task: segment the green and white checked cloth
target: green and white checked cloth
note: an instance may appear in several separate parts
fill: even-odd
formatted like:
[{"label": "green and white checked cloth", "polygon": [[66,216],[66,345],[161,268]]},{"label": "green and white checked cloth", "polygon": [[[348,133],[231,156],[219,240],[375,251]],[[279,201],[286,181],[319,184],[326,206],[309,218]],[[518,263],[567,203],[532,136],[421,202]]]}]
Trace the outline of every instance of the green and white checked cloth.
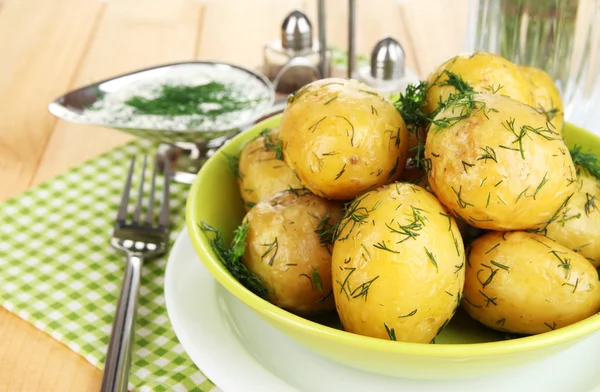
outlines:
[{"label": "green and white checked cloth", "polygon": [[[84,357],[95,366],[102,369],[122,279],[124,274],[124,255],[111,248],[108,244],[131,155],[153,154],[155,148],[148,142],[138,140],[103,155],[0,205],[0,305],[36,326]],[[178,341],[168,320],[163,291],[164,275],[167,255],[144,264],[137,321],[136,336],[129,387],[137,391],[216,391],[215,386],[200,372],[189,358]],[[170,206],[172,219],[171,244],[185,223],[184,210],[188,186],[173,183]]]}]

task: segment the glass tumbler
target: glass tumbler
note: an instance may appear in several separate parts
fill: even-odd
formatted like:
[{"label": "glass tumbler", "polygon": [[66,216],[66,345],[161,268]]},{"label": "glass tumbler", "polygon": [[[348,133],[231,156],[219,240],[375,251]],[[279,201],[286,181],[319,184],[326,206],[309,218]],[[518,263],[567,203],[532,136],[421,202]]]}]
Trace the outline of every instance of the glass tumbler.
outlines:
[{"label": "glass tumbler", "polygon": [[485,51],[499,54],[517,64],[533,66],[545,70],[553,79],[561,94],[564,104],[565,120],[600,134],[600,0],[470,0],[467,35],[465,51]]}]

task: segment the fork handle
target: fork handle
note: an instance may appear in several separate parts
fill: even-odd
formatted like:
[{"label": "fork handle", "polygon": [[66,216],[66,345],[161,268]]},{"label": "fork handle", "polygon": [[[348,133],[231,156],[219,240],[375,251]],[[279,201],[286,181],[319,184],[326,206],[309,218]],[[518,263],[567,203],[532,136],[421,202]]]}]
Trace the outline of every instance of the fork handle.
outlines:
[{"label": "fork handle", "polygon": [[128,382],[135,331],[135,324],[137,309],[143,259],[140,255],[129,254],[125,274],[117,307],[109,344],[102,381],[101,392],[123,392],[127,391]]}]

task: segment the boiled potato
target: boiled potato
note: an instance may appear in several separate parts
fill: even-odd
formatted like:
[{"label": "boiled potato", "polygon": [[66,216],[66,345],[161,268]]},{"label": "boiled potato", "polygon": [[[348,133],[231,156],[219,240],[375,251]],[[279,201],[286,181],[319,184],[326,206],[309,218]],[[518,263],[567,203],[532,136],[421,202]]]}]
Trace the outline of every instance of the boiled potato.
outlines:
[{"label": "boiled potato", "polygon": [[298,314],[311,314],[334,309],[334,300],[332,294],[331,265],[331,243],[325,239],[331,232],[330,227],[337,222],[341,209],[337,203],[320,198],[306,191],[287,192],[275,195],[272,199],[257,203],[248,213],[245,219],[249,226],[246,242],[246,249],[241,261],[249,270],[257,275],[267,290],[269,301],[282,308]]},{"label": "boiled potato", "polygon": [[454,220],[434,196],[419,186],[406,183],[396,183],[379,188],[362,195],[347,206],[345,216],[339,224],[333,249],[332,270],[336,307],[345,331],[373,337],[400,341],[430,343],[451,319],[460,301],[463,289],[465,253],[461,236]]},{"label": "boiled potato", "polygon": [[460,100],[439,113],[433,120],[426,141],[425,154],[430,186],[439,199],[455,216],[459,216],[471,225],[479,228],[503,231],[535,228],[548,223],[565,201],[575,190],[576,175],[573,163],[563,139],[547,122],[544,116],[531,107],[501,95],[476,94],[471,97]]},{"label": "boiled potato", "polygon": [[446,101],[450,94],[455,94],[459,91],[454,87],[447,84],[449,76],[445,70],[457,75],[478,93],[483,93],[504,95],[526,104],[533,106],[535,102],[527,80],[516,65],[499,55],[483,52],[477,52],[473,54],[465,54],[456,56],[443,63],[432,73],[427,78],[429,89],[426,96],[426,112],[431,113],[437,109],[439,103]]},{"label": "boiled potato", "polygon": [[278,129],[265,130],[261,135],[245,146],[240,155],[239,164],[239,171],[238,182],[241,195],[247,209],[249,209],[257,203],[268,199],[277,193],[290,189],[301,189],[303,186],[286,163],[281,159],[282,155],[278,160],[277,154],[281,155],[281,149]]},{"label": "boiled potato", "polygon": [[399,178],[406,160],[408,135],[404,121],[392,103],[365,84],[355,80],[329,78],[310,83],[291,96],[280,123],[280,136],[283,142],[284,157],[289,166],[294,170],[305,187],[317,195],[330,199],[350,200],[362,192],[393,181]]},{"label": "boiled potato", "polygon": [[549,74],[539,68],[527,66],[519,66],[520,71],[525,77],[533,94],[535,106],[539,111],[546,115],[547,119],[553,124],[558,133],[564,136],[563,123],[564,118],[563,103],[559,92],[557,88]]},{"label": "boiled potato", "polygon": [[578,188],[565,207],[546,228],[546,236],[587,258],[596,268],[600,267],[600,209],[600,182],[587,171],[581,167],[577,167],[579,172],[577,184]]},{"label": "boiled potato", "polygon": [[568,249],[541,235],[523,232],[491,232],[479,238],[473,242],[468,256],[463,306],[469,315],[490,328],[520,334],[535,334],[549,331],[569,325],[588,317],[600,311],[600,284],[597,271],[584,257]]}]

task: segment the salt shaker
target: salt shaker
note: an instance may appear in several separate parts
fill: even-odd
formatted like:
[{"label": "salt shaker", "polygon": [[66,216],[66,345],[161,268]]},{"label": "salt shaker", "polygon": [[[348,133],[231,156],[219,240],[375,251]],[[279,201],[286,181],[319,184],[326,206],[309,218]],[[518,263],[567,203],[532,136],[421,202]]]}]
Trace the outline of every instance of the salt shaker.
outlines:
[{"label": "salt shaker", "polygon": [[419,76],[413,71],[405,66],[405,58],[404,51],[400,43],[396,40],[390,37],[386,37],[377,42],[373,49],[371,54],[370,65],[362,67],[357,71],[357,78],[384,94],[403,92],[410,83],[419,83]]},{"label": "salt shaker", "polygon": [[300,11],[296,10],[288,14],[281,26],[281,39],[272,41],[266,44],[264,48],[264,60],[263,71],[268,78],[272,80],[278,93],[291,93],[303,86],[322,77],[318,67],[320,62],[319,43],[313,40],[313,31],[311,22],[305,14]]}]

